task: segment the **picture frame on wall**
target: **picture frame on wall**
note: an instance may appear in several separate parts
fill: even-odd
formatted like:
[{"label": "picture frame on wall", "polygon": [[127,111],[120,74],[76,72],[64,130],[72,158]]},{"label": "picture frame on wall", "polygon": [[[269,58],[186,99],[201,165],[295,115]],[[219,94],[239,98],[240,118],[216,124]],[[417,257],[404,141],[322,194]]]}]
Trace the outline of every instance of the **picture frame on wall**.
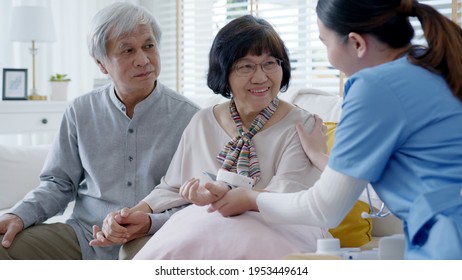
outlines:
[{"label": "picture frame on wall", "polygon": [[2,100],[28,100],[27,91],[27,69],[17,68],[3,68],[3,91]]}]

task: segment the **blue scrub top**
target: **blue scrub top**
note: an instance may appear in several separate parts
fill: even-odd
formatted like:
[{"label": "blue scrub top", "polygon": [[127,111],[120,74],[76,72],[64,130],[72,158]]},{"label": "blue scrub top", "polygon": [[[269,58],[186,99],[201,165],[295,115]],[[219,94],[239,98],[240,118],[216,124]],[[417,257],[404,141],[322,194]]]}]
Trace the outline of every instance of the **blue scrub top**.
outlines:
[{"label": "blue scrub top", "polygon": [[407,240],[406,258],[415,259],[462,259],[462,103],[452,93],[442,77],[408,62],[406,56],[391,62],[359,71],[348,80],[345,86],[345,92],[341,119],[336,130],[335,141],[328,164],[330,168],[347,175],[370,182],[378,194],[392,212],[404,221],[404,229]]}]

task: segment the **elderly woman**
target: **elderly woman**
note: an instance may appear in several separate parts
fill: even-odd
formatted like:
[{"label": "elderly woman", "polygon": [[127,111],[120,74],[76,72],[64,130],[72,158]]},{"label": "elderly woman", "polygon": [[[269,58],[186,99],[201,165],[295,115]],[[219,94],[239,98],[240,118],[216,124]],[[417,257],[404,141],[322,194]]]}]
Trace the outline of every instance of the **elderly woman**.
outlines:
[{"label": "elderly woman", "polygon": [[[232,21],[219,31],[211,48],[209,61],[208,86],[216,93],[231,99],[227,102],[201,110],[194,117],[184,132],[177,151],[162,182],[132,210],[158,213],[193,202],[201,206],[200,195],[183,198],[179,193],[181,187],[189,189],[190,184],[202,190],[207,179],[202,172],[217,174],[220,169],[232,177],[249,178],[254,190],[278,192],[295,192],[306,189],[319,178],[320,172],[314,168],[304,153],[295,129],[295,123],[303,123],[306,130],[311,131],[314,121],[311,114],[278,98],[279,92],[287,89],[290,77],[290,63],[285,45],[273,27],[267,21],[251,16],[244,16]],[[290,253],[304,251],[314,251],[317,238],[330,236],[326,229],[307,226],[278,226],[266,224],[258,213],[243,212],[238,205],[233,206],[232,217],[225,218],[218,214],[209,214],[206,207],[191,205],[174,214],[156,233],[135,258],[162,259],[279,259]],[[237,191],[222,183],[228,193],[220,200],[224,203]],[[113,230],[108,230],[109,235],[124,232],[116,225],[112,225]],[[153,221],[152,227],[159,228],[160,224]]]}]

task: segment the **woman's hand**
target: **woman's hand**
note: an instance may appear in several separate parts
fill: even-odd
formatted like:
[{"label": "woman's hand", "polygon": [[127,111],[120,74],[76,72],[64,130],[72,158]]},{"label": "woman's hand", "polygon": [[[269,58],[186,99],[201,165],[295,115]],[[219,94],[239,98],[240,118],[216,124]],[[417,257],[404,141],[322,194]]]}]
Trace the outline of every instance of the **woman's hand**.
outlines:
[{"label": "woman's hand", "polygon": [[315,121],[312,131],[309,133],[306,132],[303,124],[299,123],[295,126],[302,145],[304,151],[310,160],[319,170],[323,171],[326,166],[328,161],[328,157],[326,153],[327,149],[327,127],[323,123],[322,119],[318,115],[314,115]]},{"label": "woman's hand", "polygon": [[[209,208],[208,207],[208,212],[218,211],[222,216],[226,217],[239,215],[247,211],[259,211],[256,203],[256,199],[259,193],[259,192],[247,188],[239,187],[231,190],[226,193],[223,198],[211,204]],[[218,191],[214,185],[210,185],[208,189],[211,193],[215,193]]]},{"label": "woman's hand", "polygon": [[[199,179],[192,178],[184,183],[181,187],[179,192],[183,199],[184,199],[199,206],[202,206],[210,204],[220,199],[228,192],[229,188],[227,185],[222,182],[208,182],[204,185],[200,185]],[[212,193],[207,189],[206,185],[213,185],[216,192]]]}]

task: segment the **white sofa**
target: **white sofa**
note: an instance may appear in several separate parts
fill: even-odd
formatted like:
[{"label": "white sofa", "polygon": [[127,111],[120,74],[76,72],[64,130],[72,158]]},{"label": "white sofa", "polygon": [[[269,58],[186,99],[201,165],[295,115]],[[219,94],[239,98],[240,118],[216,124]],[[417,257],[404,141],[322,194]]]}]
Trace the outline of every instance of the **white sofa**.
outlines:
[{"label": "white sofa", "polygon": [[[0,214],[4,213],[19,200],[29,191],[38,185],[40,171],[45,160],[49,145],[33,146],[26,146],[4,145],[0,145]],[[313,113],[320,115],[324,121],[338,122],[341,111],[341,97],[317,90],[313,89],[291,89],[290,91],[280,94],[281,99],[291,102]],[[374,219],[372,234],[375,237],[379,237],[402,233],[402,225],[400,221],[391,215],[390,217],[383,219]],[[209,106],[223,101],[227,99],[211,94],[209,96],[189,97],[195,102],[203,107]],[[64,221],[69,217],[74,203],[70,203],[63,215],[54,217],[46,222]],[[381,202],[376,196],[373,196],[373,205],[378,209]],[[377,247],[377,240],[369,246]]]},{"label": "white sofa", "polygon": [[[14,204],[20,200],[31,190],[39,184],[39,175],[46,158],[49,149],[49,145],[30,146],[16,145],[0,145],[0,214],[7,212]],[[49,219],[46,223],[57,222],[64,222],[71,214],[74,204],[72,201],[63,214]]]}]

